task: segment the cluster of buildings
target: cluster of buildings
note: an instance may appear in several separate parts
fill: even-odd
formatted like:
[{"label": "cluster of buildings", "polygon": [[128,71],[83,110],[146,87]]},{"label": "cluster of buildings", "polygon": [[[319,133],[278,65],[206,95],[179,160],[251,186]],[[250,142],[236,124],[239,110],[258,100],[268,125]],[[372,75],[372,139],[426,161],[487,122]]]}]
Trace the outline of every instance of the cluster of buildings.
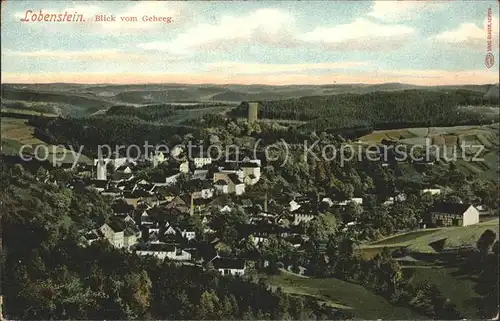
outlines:
[{"label": "cluster of buildings", "polygon": [[[71,188],[93,188],[101,194],[112,198],[114,202],[111,220],[90,231],[84,231],[81,243],[88,245],[100,240],[107,240],[115,247],[132,251],[139,255],[149,256],[181,262],[211,262],[216,269],[220,266],[221,273],[242,274],[242,268],[227,268],[232,261],[236,267],[241,267],[241,262],[218,256],[215,250],[211,258],[199,254],[197,243],[204,233],[215,232],[209,227],[211,211],[218,210],[223,212],[233,210],[227,204],[227,198],[233,196],[243,198],[242,208],[248,205],[249,199],[243,197],[246,189],[260,181],[262,161],[245,155],[237,155],[230,160],[219,161],[206,154],[199,153],[190,158],[182,149],[172,159],[161,153],[154,154],[149,161],[135,161],[125,158],[94,159],[93,164],[62,164],[60,168],[74,173],[80,178],[71,183]],[[203,218],[202,227],[195,228],[194,215]]]}]

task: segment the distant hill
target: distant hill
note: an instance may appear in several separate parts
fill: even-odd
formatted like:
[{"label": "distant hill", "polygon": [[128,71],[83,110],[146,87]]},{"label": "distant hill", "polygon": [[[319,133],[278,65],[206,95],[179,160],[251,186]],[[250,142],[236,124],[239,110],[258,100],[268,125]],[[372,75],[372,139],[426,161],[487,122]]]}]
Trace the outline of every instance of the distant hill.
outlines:
[{"label": "distant hill", "polygon": [[[227,102],[237,104],[242,101],[255,100],[277,100],[315,96],[325,96],[343,94],[365,94],[380,91],[396,91],[416,89],[434,91],[443,91],[461,89],[475,91],[498,101],[498,85],[485,85],[441,86],[429,87],[398,83],[389,83],[369,85],[365,84],[296,85],[282,86],[227,84],[229,85],[201,84],[197,85],[175,84],[149,84],[113,85],[109,84],[95,85],[55,83],[51,84],[2,84],[2,99],[16,102],[61,104],[63,106],[55,106],[55,110],[60,110],[62,114],[67,114],[73,116],[89,115],[118,104],[143,105],[182,102]],[[44,108],[38,104],[37,108]]]}]

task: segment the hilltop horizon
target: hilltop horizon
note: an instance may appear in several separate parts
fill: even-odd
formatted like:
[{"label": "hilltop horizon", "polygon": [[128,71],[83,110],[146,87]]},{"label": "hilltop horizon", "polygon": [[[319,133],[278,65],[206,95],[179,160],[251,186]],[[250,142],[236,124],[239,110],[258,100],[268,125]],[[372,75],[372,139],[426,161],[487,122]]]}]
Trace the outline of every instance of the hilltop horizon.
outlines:
[{"label": "hilltop horizon", "polygon": [[36,82],[31,83],[27,82],[6,82],[2,81],[2,85],[68,85],[91,86],[171,86],[175,85],[184,86],[239,86],[248,87],[255,86],[278,87],[291,87],[295,86],[306,87],[342,86],[365,86],[388,85],[397,85],[421,87],[439,87],[462,86],[483,86],[494,85],[499,86],[500,82],[471,83],[457,84],[452,83],[436,85],[421,85],[412,83],[396,82],[391,82],[369,83],[364,82],[346,83],[341,83],[307,84],[303,83],[276,85],[261,83],[253,83],[247,84],[234,82],[224,83],[214,83],[210,82],[202,83],[163,82],[135,83],[95,83],[73,82]]}]

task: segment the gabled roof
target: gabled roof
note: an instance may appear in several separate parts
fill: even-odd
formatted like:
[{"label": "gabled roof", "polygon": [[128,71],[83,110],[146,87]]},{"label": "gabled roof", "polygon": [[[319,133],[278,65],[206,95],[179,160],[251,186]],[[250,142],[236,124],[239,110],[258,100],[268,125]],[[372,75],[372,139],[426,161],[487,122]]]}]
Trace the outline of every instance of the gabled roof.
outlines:
[{"label": "gabled roof", "polygon": [[212,262],[213,266],[217,269],[244,269],[245,267],[245,263],[246,263],[244,259],[221,258],[219,256],[219,258],[215,258]]},{"label": "gabled roof", "polygon": [[171,208],[181,206],[187,206],[187,203],[179,196],[177,196],[173,198],[171,202],[169,202],[166,206],[166,208]]},{"label": "gabled roof", "polygon": [[237,184],[241,184],[242,182],[238,176],[238,175],[232,173],[227,175],[229,179],[230,179],[232,183],[236,185]]},{"label": "gabled roof", "polygon": [[431,208],[430,212],[444,213],[451,214],[461,215],[462,214],[471,206],[473,206],[471,204],[451,203],[437,203]]},{"label": "gabled roof", "polygon": [[90,179],[89,184],[92,185],[97,188],[107,188],[108,184],[108,181],[106,180],[91,180]]},{"label": "gabled roof", "polygon": [[136,250],[143,251],[149,251],[168,252],[174,252],[176,248],[175,245],[166,243],[148,243],[146,244],[139,244],[136,248]]},{"label": "gabled roof", "polygon": [[216,181],[215,184],[216,185],[220,185],[222,186],[227,185],[229,184],[225,181],[221,179],[220,179]]},{"label": "gabled roof", "polygon": [[126,223],[118,219],[114,219],[109,223],[108,224],[115,233],[121,232],[125,230],[126,228]]},{"label": "gabled roof", "polygon": [[131,166],[127,164],[124,164],[122,165],[117,168],[116,167],[116,171],[123,171],[127,169],[128,168],[132,169],[131,168]]},{"label": "gabled roof", "polygon": [[244,162],[240,164],[240,167],[243,168],[257,168],[261,167],[256,163],[254,162]]}]

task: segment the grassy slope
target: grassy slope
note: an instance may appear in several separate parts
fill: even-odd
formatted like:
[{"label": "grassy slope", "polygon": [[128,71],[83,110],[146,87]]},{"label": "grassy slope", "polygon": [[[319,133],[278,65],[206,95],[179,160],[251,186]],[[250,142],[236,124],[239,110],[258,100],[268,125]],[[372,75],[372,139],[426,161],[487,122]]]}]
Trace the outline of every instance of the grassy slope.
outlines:
[{"label": "grassy slope", "polygon": [[[70,150],[48,144],[34,136],[34,128],[27,124],[27,120],[7,117],[1,117],[1,135],[2,153],[13,155],[18,155],[20,147],[24,145],[30,145],[34,148],[38,145],[46,145],[49,150],[49,159],[52,159],[52,155],[56,154],[57,158],[63,157],[61,155],[66,155],[65,162],[72,162],[74,159]],[[79,159],[80,162],[89,162],[90,160],[86,157],[82,155]],[[25,150],[29,152],[29,149]]]},{"label": "grassy slope", "polygon": [[[481,235],[485,230],[489,229],[495,232],[498,239],[499,231],[499,218],[464,227],[456,227],[436,229],[399,234],[367,245],[361,245],[357,252],[365,258],[373,257],[385,247],[393,250],[405,247],[412,252],[423,253],[436,253],[435,250],[428,244],[437,241],[446,238],[445,249],[460,246],[474,246]],[[405,268],[414,269],[414,275],[410,283],[414,285],[422,281],[428,281],[437,285],[445,297],[449,298],[457,307],[458,311],[466,318],[472,319],[481,317],[477,304],[473,303],[477,300],[481,300],[481,296],[476,291],[476,282],[474,278],[466,277],[459,274],[457,267],[447,266],[440,266],[436,260],[422,261],[417,267],[407,266]],[[438,266],[434,266],[437,262]]]},{"label": "grassy slope", "polygon": [[456,305],[457,309],[462,315],[464,317],[470,319],[478,318],[478,310],[471,302],[474,298],[478,298],[480,297],[475,290],[476,283],[469,278],[460,277],[455,275],[459,268],[447,267],[439,269],[431,268],[414,268],[414,275],[411,281],[411,284],[415,285],[420,282],[427,281],[436,284],[444,296],[448,298]]},{"label": "grassy slope", "polygon": [[429,244],[442,239],[446,239],[444,249],[460,246],[474,246],[482,233],[488,229],[493,230],[498,236],[499,232],[499,218],[490,220],[473,225],[464,227],[455,227],[431,229],[411,232],[395,235],[369,244],[361,245],[359,249],[360,253],[377,253],[385,247],[392,248],[408,247],[410,251],[426,253],[431,252],[435,252],[429,245]]},{"label": "grassy slope", "polygon": [[341,309],[348,310],[353,314],[356,319],[375,319],[379,318],[388,319],[413,319],[421,317],[408,309],[401,307],[395,307],[384,298],[371,292],[359,285],[332,278],[327,279],[305,278],[286,273],[281,274],[267,277],[267,282],[274,287],[281,287],[283,291],[288,293],[313,297],[334,307]]}]

